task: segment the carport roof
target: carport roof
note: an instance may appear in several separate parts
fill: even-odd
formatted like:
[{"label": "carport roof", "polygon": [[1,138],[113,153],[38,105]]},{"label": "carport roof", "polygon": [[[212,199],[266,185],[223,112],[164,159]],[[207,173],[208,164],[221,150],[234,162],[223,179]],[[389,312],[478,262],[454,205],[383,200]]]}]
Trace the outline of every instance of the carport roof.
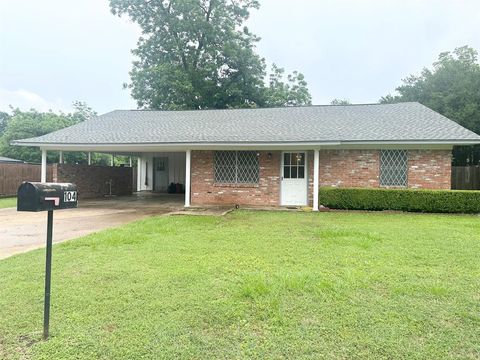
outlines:
[{"label": "carport roof", "polygon": [[116,110],[61,130],[39,137],[13,141],[14,145],[31,146],[121,144],[274,144],[290,143],[335,144],[360,143],[400,143],[469,144],[480,143],[480,136],[470,131],[427,107],[415,102],[384,104],[312,106],[254,109],[205,110],[178,111]]}]

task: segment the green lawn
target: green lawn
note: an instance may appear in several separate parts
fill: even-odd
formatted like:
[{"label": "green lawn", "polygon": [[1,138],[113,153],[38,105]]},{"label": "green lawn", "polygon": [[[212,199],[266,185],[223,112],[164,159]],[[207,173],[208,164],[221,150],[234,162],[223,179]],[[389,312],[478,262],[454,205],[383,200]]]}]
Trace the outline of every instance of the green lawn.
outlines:
[{"label": "green lawn", "polygon": [[16,207],[17,201],[16,197],[11,197],[9,198],[0,198],[0,209],[5,208]]},{"label": "green lawn", "polygon": [[387,359],[479,359],[480,352],[480,217],[439,215],[333,212],[327,213],[261,212],[238,211],[223,217],[184,216],[152,218],[55,246],[53,256],[51,338],[48,342],[40,341],[42,327],[44,250],[34,251],[0,261],[0,358],[74,359],[240,359],[247,358],[270,359],[347,359],[356,358]]}]

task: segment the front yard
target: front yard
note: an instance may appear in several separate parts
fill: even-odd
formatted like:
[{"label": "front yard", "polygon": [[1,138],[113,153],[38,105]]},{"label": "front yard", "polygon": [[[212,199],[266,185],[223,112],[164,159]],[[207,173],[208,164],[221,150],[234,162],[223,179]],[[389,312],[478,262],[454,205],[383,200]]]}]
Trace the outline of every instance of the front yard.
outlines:
[{"label": "front yard", "polygon": [[0,198],[0,209],[5,208],[15,207],[17,203],[17,201],[16,197],[11,197],[7,198]]},{"label": "front yard", "polygon": [[474,359],[480,356],[480,217],[467,216],[368,213],[311,213],[238,211],[223,217],[182,216],[172,217],[154,217],[113,230],[109,230],[55,246],[53,256],[51,340],[42,342],[44,250],[37,250],[0,261],[0,358],[83,359],[158,359],[162,358],[211,359],[257,358],[262,359],[336,359],[357,358]]}]

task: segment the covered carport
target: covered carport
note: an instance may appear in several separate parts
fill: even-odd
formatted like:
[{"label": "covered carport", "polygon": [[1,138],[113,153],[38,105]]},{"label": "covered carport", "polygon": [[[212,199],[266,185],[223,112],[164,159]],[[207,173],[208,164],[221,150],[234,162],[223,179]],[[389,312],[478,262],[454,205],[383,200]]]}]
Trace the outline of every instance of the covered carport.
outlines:
[{"label": "covered carport", "polygon": [[[37,147],[41,149],[41,181],[45,182],[47,178],[47,154],[55,152],[60,160],[57,168],[61,169],[63,154],[67,152],[81,152],[89,154],[86,166],[77,168],[75,176],[80,198],[85,191],[82,181],[87,179],[94,180],[98,178],[101,183],[93,186],[99,188],[104,185],[109,169],[98,170],[99,176],[88,166],[95,167],[91,162],[93,153],[109,154],[113,156],[122,155],[130,157],[137,163],[136,188],[129,189],[129,193],[148,191],[167,193],[171,184],[175,185],[175,193],[182,193],[184,207],[189,207],[191,202],[190,193],[191,150],[197,149],[189,140],[190,135],[194,134],[181,113],[169,112],[156,112],[132,110],[116,110],[80,123],[48,134],[33,138],[12,141],[12,145],[22,146]],[[167,119],[166,115],[180,116],[177,120]],[[54,181],[60,182],[66,180],[59,175]],[[111,174],[117,176],[117,183],[120,183],[120,176],[116,174]]]},{"label": "covered carport", "polygon": [[[190,206],[190,151],[166,151],[160,148],[149,148],[148,151],[138,148],[112,146],[107,148],[93,145],[86,146],[66,144],[44,144],[40,147],[42,152],[41,171],[41,182],[45,182],[47,177],[47,153],[52,152],[58,152],[59,164],[53,164],[53,182],[73,182],[77,184],[80,196],[84,198],[101,198],[105,196],[126,195],[136,193],[168,194],[168,196],[152,196],[152,201],[164,201],[168,202],[174,198],[176,204],[181,196],[184,207]],[[63,153],[69,151],[86,152],[88,156],[88,164],[64,164],[63,159]],[[98,166],[91,163],[92,153],[108,153],[112,156],[111,166]],[[114,167],[113,156],[128,156],[131,162],[126,166]],[[132,158],[136,158],[136,168],[133,168]],[[136,181],[132,181],[134,176]],[[131,173],[135,170],[135,174]]]},{"label": "covered carport", "polygon": [[186,152],[156,152],[154,153],[144,153],[139,156],[137,162],[137,186],[136,191],[153,191],[157,193],[170,193],[175,194],[184,193],[186,180]]}]

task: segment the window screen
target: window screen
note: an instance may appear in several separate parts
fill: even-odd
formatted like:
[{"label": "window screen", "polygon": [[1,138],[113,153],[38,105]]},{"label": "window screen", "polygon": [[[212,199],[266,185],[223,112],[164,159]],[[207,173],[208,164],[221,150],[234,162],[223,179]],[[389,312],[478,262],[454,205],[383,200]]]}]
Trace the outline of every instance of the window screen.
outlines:
[{"label": "window screen", "polygon": [[214,154],[214,179],[215,183],[228,183],[233,184],[237,183],[246,184],[255,184],[259,182],[259,163],[257,153],[254,151],[216,151]]},{"label": "window screen", "polygon": [[382,150],[380,158],[380,186],[387,186],[406,187],[408,183],[407,172],[408,174],[408,163],[407,150]]},{"label": "window screen", "polygon": [[283,173],[283,177],[287,179],[301,179],[305,178],[305,153],[284,153],[284,159],[283,166],[284,164]]}]

